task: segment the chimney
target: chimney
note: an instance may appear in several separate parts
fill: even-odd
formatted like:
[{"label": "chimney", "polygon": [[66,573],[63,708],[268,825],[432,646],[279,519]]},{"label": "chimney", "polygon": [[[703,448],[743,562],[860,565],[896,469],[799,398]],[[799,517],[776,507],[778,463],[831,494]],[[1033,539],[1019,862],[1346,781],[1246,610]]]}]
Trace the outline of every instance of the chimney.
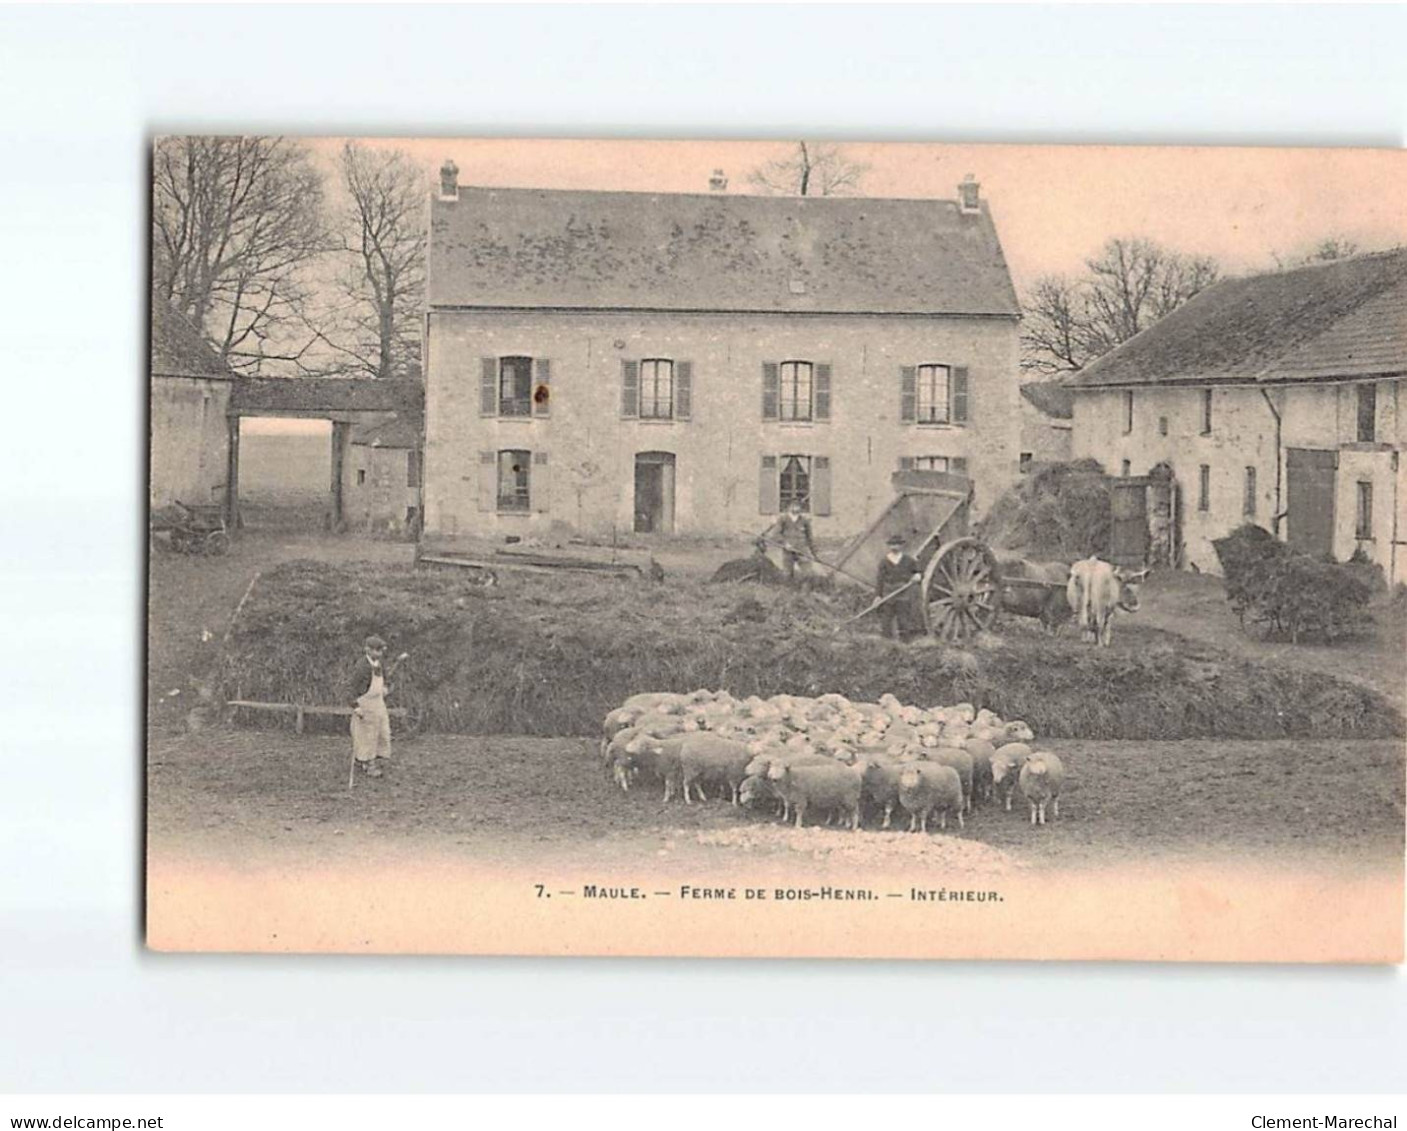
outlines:
[{"label": "chimney", "polygon": [[445,201],[458,200],[458,185],[457,181],[458,167],[452,159],[447,158],[440,169],[440,200]]},{"label": "chimney", "polygon": [[963,214],[976,214],[980,212],[979,181],[978,183],[970,172],[958,186],[960,211]]},{"label": "chimney", "polygon": [[722,169],[714,169],[709,181],[709,188],[711,192],[719,193],[726,192],[728,185],[728,179]]}]

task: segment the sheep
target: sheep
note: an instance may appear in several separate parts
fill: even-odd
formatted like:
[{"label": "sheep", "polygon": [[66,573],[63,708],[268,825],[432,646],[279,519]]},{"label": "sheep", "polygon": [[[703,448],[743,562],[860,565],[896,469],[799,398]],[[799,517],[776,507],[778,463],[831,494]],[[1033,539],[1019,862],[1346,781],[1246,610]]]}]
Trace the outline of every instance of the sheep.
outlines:
[{"label": "sheep", "polygon": [[705,800],[702,782],[717,782],[727,785],[731,792],[732,803],[736,806],[739,800],[739,790],[752,758],[747,745],[708,734],[685,735],[679,743],[680,774],[685,803],[691,803],[690,790],[697,790],[700,800]]},{"label": "sheep", "polygon": [[991,764],[994,792],[1006,811],[1010,811],[1013,793],[1017,787],[1020,770],[1031,753],[1030,747],[1020,743],[1011,743],[997,748],[991,759]]},{"label": "sheep", "polygon": [[1036,752],[1029,757],[1021,768],[1019,776],[1020,790],[1030,806],[1030,824],[1046,824],[1046,804],[1052,804],[1054,818],[1059,818],[1059,796],[1063,782],[1064,773],[1061,761],[1055,754],[1047,752]]},{"label": "sheep", "polygon": [[601,752],[604,760],[607,746],[614,737],[622,730],[632,726],[642,712],[634,708],[619,707],[608,713],[603,720],[602,729]]},{"label": "sheep", "polygon": [[871,759],[866,764],[863,779],[864,795],[883,811],[882,829],[890,829],[893,809],[899,801],[898,780],[907,763],[894,759]]},{"label": "sheep", "polygon": [[789,766],[784,763],[774,763],[768,770],[767,779],[795,814],[795,828],[803,828],[805,813],[812,806],[840,813],[843,818],[848,817],[852,830],[859,830],[859,812],[865,764],[861,762],[849,767],[838,765],[807,765]]},{"label": "sheep", "polygon": [[651,692],[636,694],[628,697],[622,705],[620,709],[635,709],[643,711],[654,711],[677,706],[683,702],[684,697],[675,693]]},{"label": "sheep", "polygon": [[1004,725],[998,738],[993,743],[999,747],[1011,743],[1031,743],[1034,739],[1034,733],[1028,724],[1023,721],[1011,721]]},{"label": "sheep", "polygon": [[628,751],[629,744],[645,732],[635,727],[628,727],[617,732],[604,747],[602,757],[603,769],[608,779],[615,781],[623,791],[628,792],[631,779],[631,760]]},{"label": "sheep", "polygon": [[905,766],[898,778],[898,798],[900,803],[911,816],[909,832],[927,832],[928,819],[932,812],[938,810],[942,830],[946,831],[948,812],[956,813],[959,828],[963,828],[963,791],[958,772],[950,766],[929,762],[914,762]]},{"label": "sheep", "polygon": [[664,783],[663,801],[668,802],[673,797],[674,791],[681,781],[680,749],[684,736],[660,738],[647,734],[639,734],[625,747],[629,761],[626,772],[633,777],[643,773],[652,775]]},{"label": "sheep", "polygon": [[973,798],[984,802],[992,800],[993,791],[992,758],[997,751],[989,741],[971,739],[964,748],[971,758],[973,765]]},{"label": "sheep", "polygon": [[833,765],[835,760],[824,754],[810,751],[785,751],[774,748],[755,750],[750,745],[749,750],[752,756],[744,771],[747,778],[756,777],[762,779],[763,789],[754,791],[756,796],[772,796],[780,802],[779,816],[783,822],[790,817],[790,805],[786,797],[776,791],[767,780],[768,771],[774,764],[787,765]]},{"label": "sheep", "polygon": [[951,767],[958,775],[962,790],[964,806],[970,813],[972,806],[972,796],[974,777],[974,762],[972,756],[964,749],[942,746],[934,748],[923,748],[922,756],[924,760],[934,763]]}]

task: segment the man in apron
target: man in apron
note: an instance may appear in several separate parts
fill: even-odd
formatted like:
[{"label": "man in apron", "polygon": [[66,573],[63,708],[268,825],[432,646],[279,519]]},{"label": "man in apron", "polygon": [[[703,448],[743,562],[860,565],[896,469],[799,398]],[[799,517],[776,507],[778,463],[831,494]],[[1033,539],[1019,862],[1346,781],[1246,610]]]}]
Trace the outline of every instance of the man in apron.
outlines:
[{"label": "man in apron", "polygon": [[358,660],[350,688],[353,710],[350,726],[355,763],[369,777],[382,777],[381,760],[390,758],[390,722],[385,700],[388,689],[383,661],[387,644],[377,635],[366,637],[364,656]]}]

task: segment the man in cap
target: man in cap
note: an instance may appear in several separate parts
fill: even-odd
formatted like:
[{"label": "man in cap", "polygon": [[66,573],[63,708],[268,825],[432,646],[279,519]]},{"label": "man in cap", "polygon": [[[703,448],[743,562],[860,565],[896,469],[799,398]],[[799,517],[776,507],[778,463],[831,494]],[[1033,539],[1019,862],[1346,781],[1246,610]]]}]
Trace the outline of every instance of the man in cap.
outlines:
[{"label": "man in cap", "polygon": [[385,698],[390,689],[386,681],[387,673],[383,662],[386,649],[386,642],[376,634],[365,638],[363,656],[358,659],[349,687],[353,711],[350,726],[355,764],[369,777],[382,777],[381,761],[390,759],[390,721]]},{"label": "man in cap", "polygon": [[905,552],[906,539],[899,533],[886,539],[887,553],[880,561],[876,585],[876,595],[881,598],[907,587],[906,591],[888,601],[878,609],[882,634],[889,638],[897,637],[906,641],[923,632],[920,583],[922,570],[917,560]]},{"label": "man in cap", "polygon": [[767,535],[775,535],[775,539],[782,547],[785,578],[790,585],[795,579],[796,568],[803,555],[813,562],[816,558],[810,521],[803,511],[800,499],[793,497],[775,524],[767,531]]}]

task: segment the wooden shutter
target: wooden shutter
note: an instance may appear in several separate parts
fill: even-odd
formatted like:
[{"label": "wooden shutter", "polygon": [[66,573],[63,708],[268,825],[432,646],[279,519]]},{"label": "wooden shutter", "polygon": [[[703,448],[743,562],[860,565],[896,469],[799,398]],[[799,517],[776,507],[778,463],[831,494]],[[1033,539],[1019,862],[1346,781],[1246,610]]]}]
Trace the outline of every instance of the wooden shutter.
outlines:
[{"label": "wooden shutter", "polygon": [[901,379],[901,398],[900,421],[906,423],[912,423],[916,421],[917,415],[917,366],[905,366],[900,369]]},{"label": "wooden shutter", "polygon": [[967,424],[969,417],[969,390],[968,369],[964,367],[954,367],[951,372],[951,421],[956,424]]},{"label": "wooden shutter", "polygon": [[692,361],[681,361],[676,363],[675,370],[674,413],[676,419],[687,420],[691,419],[692,401]]},{"label": "wooden shutter", "polygon": [[817,516],[828,516],[831,512],[831,469],[829,456],[816,456],[813,460],[811,483],[811,512]]},{"label": "wooden shutter", "polygon": [[900,456],[898,463],[900,471],[909,471],[914,470],[915,460],[913,456]]},{"label": "wooden shutter", "polygon": [[497,414],[499,363],[497,357],[482,357],[481,362],[481,397],[480,412],[481,416],[492,416]]},{"label": "wooden shutter", "polygon": [[966,457],[952,457],[949,461],[949,467],[952,472],[964,476],[968,474],[968,461]]},{"label": "wooden shutter", "polygon": [[639,361],[622,361],[621,375],[621,416],[631,418],[637,417],[639,409]]},{"label": "wooden shutter", "polygon": [[819,420],[829,420],[831,415],[831,389],[832,367],[830,363],[818,363],[815,368],[814,405],[814,419]]},{"label": "wooden shutter", "polygon": [[480,451],[477,481],[478,493],[478,510],[485,512],[496,511],[498,486],[497,477],[497,452],[490,450]]},{"label": "wooden shutter", "polygon": [[777,456],[763,455],[761,461],[759,483],[759,511],[763,514],[776,514],[779,510],[779,479]]},{"label": "wooden shutter", "polygon": [[532,456],[529,484],[530,505],[534,512],[545,513],[549,510],[550,482],[548,471],[548,453],[544,451],[535,451]]},{"label": "wooden shutter", "polygon": [[762,367],[762,417],[764,421],[779,419],[779,364],[774,362],[763,362]]},{"label": "wooden shutter", "polygon": [[535,379],[532,397],[532,415],[538,417],[545,417],[549,415],[550,409],[551,361],[546,358],[536,358],[534,362]]}]

